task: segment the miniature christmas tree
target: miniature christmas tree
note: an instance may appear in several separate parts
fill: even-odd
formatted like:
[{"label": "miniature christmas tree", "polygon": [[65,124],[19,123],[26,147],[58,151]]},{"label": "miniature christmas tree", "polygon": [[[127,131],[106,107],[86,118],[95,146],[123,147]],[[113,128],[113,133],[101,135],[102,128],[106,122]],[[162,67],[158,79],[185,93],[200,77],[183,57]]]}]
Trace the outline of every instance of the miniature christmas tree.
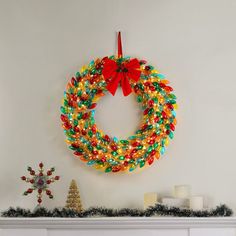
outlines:
[{"label": "miniature christmas tree", "polygon": [[66,208],[71,209],[78,212],[84,211],[83,210],[80,197],[79,191],[75,180],[72,180],[70,184],[69,190],[66,203]]}]

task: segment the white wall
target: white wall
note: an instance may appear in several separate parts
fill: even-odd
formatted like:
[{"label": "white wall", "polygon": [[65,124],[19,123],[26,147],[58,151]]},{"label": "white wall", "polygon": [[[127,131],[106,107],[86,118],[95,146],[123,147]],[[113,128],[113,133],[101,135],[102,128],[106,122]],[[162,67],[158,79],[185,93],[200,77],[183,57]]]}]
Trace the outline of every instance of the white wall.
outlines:
[{"label": "white wall", "polygon": [[[181,0],[177,1],[133,0],[80,0],[58,1],[0,0],[0,175],[0,210],[11,206],[34,207],[35,195],[24,197],[20,194],[29,186],[18,178],[26,173],[26,165],[36,166],[42,160],[48,167],[55,166],[58,174],[62,176],[61,181],[51,186],[55,194],[55,201],[44,199],[45,207],[64,206],[70,180],[74,178],[78,181],[84,206],[131,207],[142,207],[143,192],[154,191],[164,193],[170,193],[173,185],[185,183],[192,185],[194,194],[203,194],[208,197],[210,204],[226,203],[236,209],[236,172],[235,139],[236,100],[235,96],[236,79],[235,75],[236,65],[236,2],[232,0],[201,0],[197,1]],[[123,31],[124,54],[146,59],[167,76],[175,90],[180,108],[178,112],[178,124],[174,139],[162,159],[151,167],[138,173],[109,175],[93,170],[74,158],[64,142],[64,134],[60,126],[59,109],[65,86],[69,78],[84,64],[95,58],[113,54],[115,50],[115,33],[118,29]],[[101,100],[97,109],[97,121],[101,128],[114,135],[125,137],[134,131],[140,119],[138,107],[132,96],[124,99],[119,92],[116,98],[108,95]]]}]

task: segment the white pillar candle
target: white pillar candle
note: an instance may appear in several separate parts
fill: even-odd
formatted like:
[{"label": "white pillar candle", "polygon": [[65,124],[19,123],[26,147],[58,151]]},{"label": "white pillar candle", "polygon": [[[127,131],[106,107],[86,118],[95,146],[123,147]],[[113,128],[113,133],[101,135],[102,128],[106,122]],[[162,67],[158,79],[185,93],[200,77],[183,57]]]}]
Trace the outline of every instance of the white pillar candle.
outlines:
[{"label": "white pillar candle", "polygon": [[190,197],[191,193],[191,187],[188,185],[178,185],[174,186],[174,196],[177,198],[185,198],[185,199]]},{"label": "white pillar candle", "polygon": [[204,200],[202,196],[192,196],[190,199],[190,209],[195,210],[202,210],[204,205]]},{"label": "white pillar candle", "polygon": [[188,207],[189,205],[189,199],[179,198],[168,197],[164,197],[163,199],[162,197],[162,203],[165,205],[173,207]]},{"label": "white pillar candle", "polygon": [[144,196],[144,209],[148,208],[150,206],[155,206],[157,204],[158,198],[157,193],[153,193],[155,192],[151,193],[145,193]]}]

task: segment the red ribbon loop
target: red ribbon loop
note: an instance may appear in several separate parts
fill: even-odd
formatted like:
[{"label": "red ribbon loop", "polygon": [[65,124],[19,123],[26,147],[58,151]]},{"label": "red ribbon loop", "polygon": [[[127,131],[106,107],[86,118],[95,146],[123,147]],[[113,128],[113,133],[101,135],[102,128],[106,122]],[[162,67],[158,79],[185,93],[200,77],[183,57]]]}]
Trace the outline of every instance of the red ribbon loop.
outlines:
[{"label": "red ribbon loop", "polygon": [[119,58],[123,57],[122,48],[121,34],[121,32],[118,32],[118,56]]},{"label": "red ribbon loop", "polygon": [[[121,62],[107,58],[105,58],[104,61],[104,65],[102,73],[104,77],[107,82],[107,88],[110,93],[114,96],[120,82],[123,92],[124,96],[128,96],[132,91],[131,85],[130,84],[129,79],[131,79],[136,82],[139,80],[141,74],[139,61],[135,58],[128,61]],[[119,31],[118,36],[118,58],[122,58],[122,47],[121,38],[121,34]]]}]

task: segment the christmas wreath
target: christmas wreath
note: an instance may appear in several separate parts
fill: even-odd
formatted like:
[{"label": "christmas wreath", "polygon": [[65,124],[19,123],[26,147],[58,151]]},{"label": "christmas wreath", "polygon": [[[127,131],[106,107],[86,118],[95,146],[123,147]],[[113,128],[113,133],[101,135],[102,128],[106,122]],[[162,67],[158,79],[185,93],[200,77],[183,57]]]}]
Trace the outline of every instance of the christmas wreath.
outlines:
[{"label": "christmas wreath", "polygon": [[[151,165],[155,159],[160,159],[160,154],[164,154],[165,148],[169,142],[169,138],[172,139],[176,124],[176,96],[172,93],[173,89],[169,85],[169,81],[152,66],[148,65],[146,61],[135,58],[123,57],[122,52],[120,32],[118,35],[118,56],[105,57],[101,59],[92,60],[87,66],[83,66],[81,70],[68,82],[61,108],[61,116],[62,126],[67,137],[66,141],[69,145],[69,148],[73,150],[74,154],[89,165],[106,172],[133,171],[138,167],[142,168],[146,165]],[[137,97],[137,102],[140,103],[143,110],[143,116],[141,124],[135,134],[125,139],[120,140],[115,137],[111,137],[98,129],[94,117],[96,105],[100,98],[105,95],[108,90],[113,96],[120,83],[124,96],[128,96],[133,91]]]}]

